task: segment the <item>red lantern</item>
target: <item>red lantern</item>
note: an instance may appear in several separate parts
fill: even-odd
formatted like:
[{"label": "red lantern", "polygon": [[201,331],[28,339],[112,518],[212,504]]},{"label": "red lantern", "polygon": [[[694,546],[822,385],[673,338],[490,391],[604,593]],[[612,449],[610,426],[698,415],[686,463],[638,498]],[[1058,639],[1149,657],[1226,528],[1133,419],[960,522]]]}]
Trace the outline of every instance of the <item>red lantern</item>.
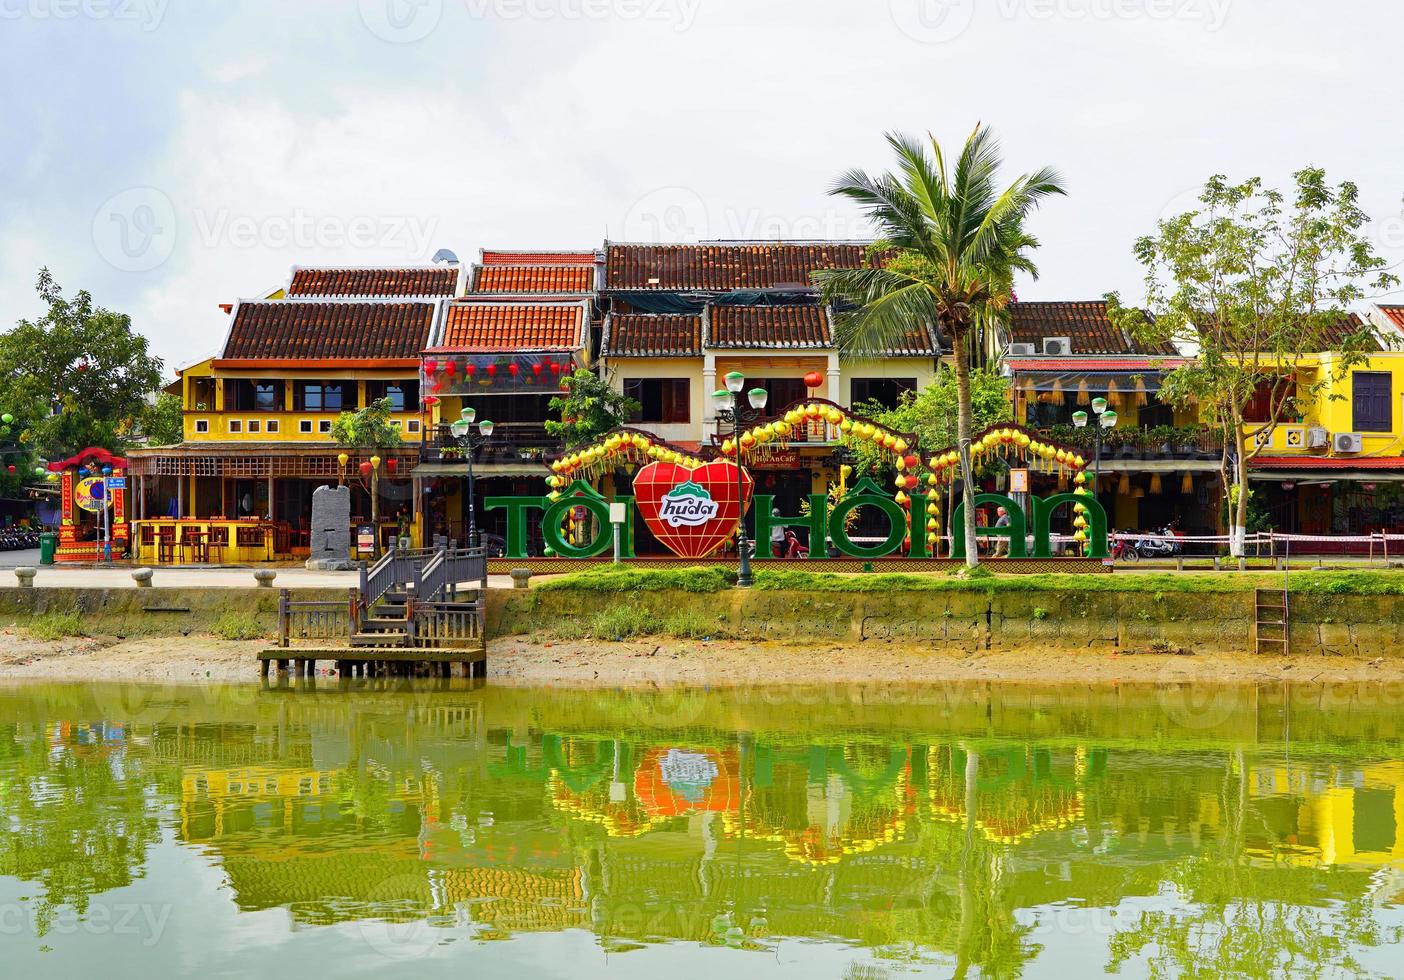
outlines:
[{"label": "red lantern", "polygon": [[440,399],[433,395],[425,397],[424,402],[426,406],[432,406],[439,403]]},{"label": "red lantern", "polygon": [[475,375],[476,371],[475,365],[471,363],[467,363],[464,369],[466,377],[472,378]]},{"label": "red lantern", "polygon": [[443,390],[444,384],[442,380],[437,380],[432,384],[431,389],[436,392]]},{"label": "red lantern", "polygon": [[359,464],[359,469],[362,475],[368,477],[372,471],[372,464],[368,461],[364,461]]},{"label": "red lantern", "polygon": [[490,377],[495,377],[497,373],[497,364],[489,364],[486,369],[487,373]]},{"label": "red lantern", "polygon": [[7,466],[8,473],[15,473],[17,469],[16,465],[11,464]]},{"label": "red lantern", "polygon": [[561,372],[562,368],[561,364],[558,362],[550,362],[550,369],[553,374],[558,374]]},{"label": "red lantern", "polygon": [[915,470],[919,465],[920,461],[918,457],[914,455],[906,455],[903,460],[905,465],[908,469]]},{"label": "red lantern", "polygon": [[532,364],[532,371],[533,375],[538,376],[542,375],[542,364],[539,362]]},{"label": "red lantern", "polygon": [[387,472],[392,476],[397,473],[398,465],[397,458],[391,457],[386,460]]},{"label": "red lantern", "polygon": [[803,381],[806,386],[811,389],[815,389],[823,385],[824,381],[824,377],[819,371],[813,371],[806,373],[803,377]]},{"label": "red lantern", "polygon": [[425,360],[423,365],[426,375],[432,375],[437,371],[438,365],[437,360],[430,358]]},{"label": "red lantern", "polygon": [[514,378],[518,376],[519,372],[519,366],[515,363],[511,363],[508,368],[510,374]]},{"label": "red lantern", "polygon": [[444,366],[445,373],[453,377],[456,374],[457,366],[455,361],[447,361]]}]

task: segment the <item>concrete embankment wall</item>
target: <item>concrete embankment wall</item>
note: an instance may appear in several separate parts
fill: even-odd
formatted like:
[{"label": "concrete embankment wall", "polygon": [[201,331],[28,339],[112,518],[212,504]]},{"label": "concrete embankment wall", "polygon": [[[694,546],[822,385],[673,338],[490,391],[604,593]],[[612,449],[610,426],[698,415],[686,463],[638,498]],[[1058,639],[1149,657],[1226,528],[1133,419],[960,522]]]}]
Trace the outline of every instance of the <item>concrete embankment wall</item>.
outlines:
[{"label": "concrete embankment wall", "polygon": [[[278,623],[278,589],[257,588],[71,588],[42,586],[33,588],[0,587],[0,623],[27,626],[34,618],[52,614],[78,614],[86,634],[97,636],[181,635],[211,632],[213,625],[227,614],[250,616],[271,635]],[[348,592],[343,589],[290,589],[293,600],[345,600]]]},{"label": "concrete embankment wall", "polygon": [[[661,620],[686,614],[716,622],[719,633],[773,640],[831,642],[893,641],[955,652],[1028,648],[1171,650],[1230,653],[1251,651],[1255,605],[1253,591],[1212,593],[1113,591],[1087,592],[970,590],[852,592],[739,590],[705,593],[671,590],[614,593],[586,590],[495,591],[489,599],[488,636],[548,633],[558,622],[584,622],[620,603],[643,607]],[[1293,595],[1291,603],[1291,654],[1404,655],[1404,595]]]}]

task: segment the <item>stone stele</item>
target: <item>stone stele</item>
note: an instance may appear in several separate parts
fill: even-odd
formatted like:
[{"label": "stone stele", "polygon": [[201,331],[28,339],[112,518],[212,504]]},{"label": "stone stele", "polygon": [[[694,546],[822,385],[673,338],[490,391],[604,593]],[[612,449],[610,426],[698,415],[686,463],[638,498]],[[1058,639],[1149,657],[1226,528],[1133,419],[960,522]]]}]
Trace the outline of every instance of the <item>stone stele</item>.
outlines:
[{"label": "stone stele", "polygon": [[310,554],[305,566],[312,570],[348,570],[356,567],[349,557],[351,542],[350,516],[351,500],[349,487],[322,486],[314,491],[312,501],[310,544]]}]

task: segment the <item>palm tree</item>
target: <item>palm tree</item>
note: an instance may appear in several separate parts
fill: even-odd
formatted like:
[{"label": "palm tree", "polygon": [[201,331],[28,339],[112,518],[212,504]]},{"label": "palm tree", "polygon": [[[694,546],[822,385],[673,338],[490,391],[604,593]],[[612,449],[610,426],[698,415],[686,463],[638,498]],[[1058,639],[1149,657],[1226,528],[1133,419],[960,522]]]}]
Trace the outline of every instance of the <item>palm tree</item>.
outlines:
[{"label": "palm tree", "polygon": [[1008,302],[1015,273],[1037,274],[1027,254],[1038,242],[1024,231],[1024,219],[1046,196],[1065,193],[1059,173],[1047,168],[1021,176],[1001,193],[994,184],[1001,157],[998,142],[987,127],[976,126],[951,172],[938,141],[928,136],[929,145],[898,133],[886,136],[897,155],[898,169],[875,178],[858,169],[843,175],[829,193],[857,201],[879,232],[874,252],[882,256],[879,268],[821,270],[814,275],[826,302],[835,304],[839,346],[846,351],[871,354],[899,347],[920,324],[936,324],[953,347],[958,386],[958,447],[964,487],[964,529],[968,566],[978,565],[970,458],[971,422],[970,374],[972,333],[984,314],[996,314]]}]

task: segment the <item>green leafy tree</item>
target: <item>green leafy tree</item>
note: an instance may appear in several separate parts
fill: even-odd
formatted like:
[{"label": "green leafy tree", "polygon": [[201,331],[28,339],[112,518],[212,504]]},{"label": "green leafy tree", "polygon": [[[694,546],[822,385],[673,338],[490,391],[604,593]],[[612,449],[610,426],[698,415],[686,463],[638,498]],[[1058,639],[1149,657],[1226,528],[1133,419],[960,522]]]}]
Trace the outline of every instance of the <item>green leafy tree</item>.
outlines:
[{"label": "green leafy tree", "polygon": [[548,434],[563,441],[565,448],[570,449],[591,442],[621,425],[639,411],[641,404],[611,387],[608,381],[583,368],[563,380],[565,391],[551,399],[548,407],[559,419],[546,419],[545,427]]},{"label": "green leafy tree", "polygon": [[[854,405],[855,411],[895,431],[915,434],[925,456],[943,451],[958,441],[959,389],[955,371],[944,367],[924,388],[903,392],[893,409],[870,403]],[[977,431],[1012,420],[1011,382],[992,368],[976,368],[970,374],[972,430]],[[890,456],[868,441],[845,437],[844,444],[849,451],[855,468],[860,473],[878,475],[889,463]]]},{"label": "green leafy tree", "polygon": [[392,424],[393,402],[388,398],[382,398],[354,412],[347,411],[339,414],[332,427],[332,436],[342,448],[361,449],[374,449],[398,446],[401,441],[399,428]]},{"label": "green leafy tree", "polygon": [[1038,243],[1023,228],[1028,213],[1048,196],[1065,193],[1059,174],[1048,168],[1020,177],[1001,192],[995,182],[1001,159],[998,143],[986,127],[976,127],[952,169],[935,138],[926,143],[893,133],[887,138],[898,159],[898,171],[873,177],[858,169],[843,175],[831,192],[857,202],[879,231],[881,261],[877,268],[820,270],[815,277],[827,302],[836,303],[838,342],[846,351],[876,353],[907,345],[913,332],[927,325],[936,325],[953,346],[957,389],[957,440],[965,493],[964,528],[968,566],[978,565],[970,449],[973,417],[970,387],[971,353],[981,321],[1007,305],[1015,273],[1037,274],[1028,254]]},{"label": "green leafy tree", "polygon": [[120,451],[131,442],[147,407],[147,395],[158,388],[162,378],[162,361],[150,353],[148,341],[133,329],[130,317],[96,306],[86,290],[67,298],[46,268],[38,276],[37,291],[49,308],[38,320],[20,320],[14,328],[0,335],[0,407],[24,421],[24,439],[45,458],[62,458],[90,445]]},{"label": "green leafy tree", "polygon": [[[1369,218],[1359,205],[1354,183],[1328,184],[1324,170],[1309,167],[1296,173],[1290,195],[1265,187],[1259,177],[1233,184],[1218,174],[1205,183],[1199,208],[1160,222],[1155,233],[1137,240],[1134,253],[1143,266],[1151,315],[1120,307],[1115,294],[1109,296],[1113,320],[1144,341],[1186,344],[1199,352],[1196,361],[1169,372],[1160,398],[1178,406],[1198,405],[1225,431],[1225,487],[1231,499],[1231,553],[1242,556],[1249,512],[1251,460],[1267,445],[1277,424],[1299,415],[1377,347],[1378,340],[1368,326],[1351,327],[1345,310],[1365,297],[1367,289],[1385,291],[1399,283],[1365,233]],[[1307,359],[1326,350],[1340,354],[1328,366],[1313,372],[1302,370]],[[1266,406],[1265,418],[1246,418],[1257,395]]]},{"label": "green leafy tree", "polygon": [[157,398],[155,402],[147,407],[140,422],[140,434],[148,445],[166,446],[180,443],[184,436],[184,420],[183,405],[180,396],[164,391]]}]

